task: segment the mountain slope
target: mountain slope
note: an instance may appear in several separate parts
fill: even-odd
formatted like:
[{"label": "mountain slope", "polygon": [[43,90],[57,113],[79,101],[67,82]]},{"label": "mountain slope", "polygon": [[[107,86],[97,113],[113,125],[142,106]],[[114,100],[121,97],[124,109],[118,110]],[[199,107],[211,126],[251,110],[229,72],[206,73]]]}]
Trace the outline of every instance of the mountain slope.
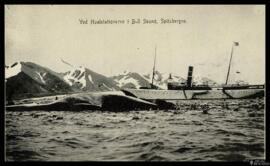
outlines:
[{"label": "mountain slope", "polygon": [[104,91],[119,90],[119,88],[114,80],[105,76],[95,72],[87,68],[83,67],[77,67],[79,68],[74,68],[71,70],[63,74],[63,78],[67,84],[68,83],[72,88],[79,90],[77,91]]},{"label": "mountain slope", "polygon": [[[138,89],[141,87],[146,87],[150,88],[151,86],[150,87],[152,80],[152,74],[141,75],[141,74],[134,72],[125,72],[122,74],[115,76],[110,77],[115,80],[120,88],[129,88]],[[179,85],[182,84],[182,85],[186,83],[186,79],[182,77],[173,74],[167,73],[162,73],[156,70],[155,74],[154,81],[153,80],[154,85],[161,89],[167,89],[167,86],[168,82],[178,83]],[[205,85],[207,84],[211,86],[218,84],[216,82],[206,77],[201,77],[197,76],[193,78],[193,85]]]},{"label": "mountain slope", "polygon": [[65,83],[61,77],[61,75],[45,67],[29,62],[17,62],[10,66],[6,66],[5,70],[6,84],[6,94],[7,99],[10,99],[19,97],[32,96],[44,94],[45,95],[53,93],[62,93],[71,92],[73,91],[71,87],[66,83]]},{"label": "mountain slope", "polygon": [[[134,72],[125,72],[116,76],[114,76],[110,77],[115,80],[118,84],[117,85],[122,88],[129,88],[138,89],[141,87],[146,87],[151,88],[152,76],[151,74],[142,75],[138,73]],[[161,73],[157,71],[156,70],[155,77],[153,83],[161,89],[167,89],[167,84],[169,80],[169,74],[165,73]],[[182,82],[186,80],[181,77],[172,75],[172,79],[169,81],[174,82]]]},{"label": "mountain slope", "polygon": [[218,83],[206,77],[195,76],[193,79],[193,85],[202,85],[217,86],[218,84]]},{"label": "mountain slope", "polygon": [[[7,100],[8,99],[23,97],[41,96],[43,95],[76,92],[105,91],[109,91],[120,90],[120,88],[134,88],[138,89],[142,87],[151,87],[152,75],[150,74],[143,75],[135,72],[125,72],[116,76],[108,77],[101,74],[95,72],[87,68],[83,67],[76,67],[70,66],[73,68],[69,71],[64,73],[58,73],[40,65],[30,62],[17,62],[9,66],[5,66],[5,76]],[[154,85],[159,87],[161,89],[167,89],[167,83],[169,82],[184,83],[185,85],[186,80],[179,76],[167,73],[161,73],[156,70],[154,81]],[[214,81],[205,77],[194,76],[193,81],[193,85],[204,84],[213,85],[218,84]]]},{"label": "mountain slope", "polygon": [[[187,81],[183,78],[179,76],[173,74],[167,73],[162,73],[158,71],[156,71],[155,73],[154,82],[153,80],[154,84],[155,85],[162,89],[167,89],[167,84],[170,80],[170,82],[175,82],[180,83],[185,82]],[[151,74],[146,74],[148,75],[144,75],[145,78],[150,82],[151,82],[152,76]],[[170,77],[171,74],[171,79]]]},{"label": "mountain slope", "polygon": [[117,75],[119,76],[112,76],[111,78],[116,81],[118,86],[121,88],[128,88],[139,89],[141,87],[149,87],[150,89],[150,82],[143,76],[137,73],[133,72],[125,72],[122,74]]},{"label": "mountain slope", "polygon": [[117,90],[121,89],[116,85],[118,84],[114,80],[91,70],[83,67],[73,68],[69,71],[64,73],[58,73],[50,69],[34,63],[30,62],[17,62],[9,66],[5,66],[5,75],[6,89],[7,99],[22,97],[40,96],[44,95],[74,92],[93,91],[108,91]]}]

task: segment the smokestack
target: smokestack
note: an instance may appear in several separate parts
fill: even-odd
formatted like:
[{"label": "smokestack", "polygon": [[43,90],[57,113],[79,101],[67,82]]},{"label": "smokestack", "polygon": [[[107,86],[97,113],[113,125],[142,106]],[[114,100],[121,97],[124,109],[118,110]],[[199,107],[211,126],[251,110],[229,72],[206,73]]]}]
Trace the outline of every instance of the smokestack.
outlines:
[{"label": "smokestack", "polygon": [[192,78],[193,70],[193,66],[189,66],[188,72],[187,83],[187,87],[191,87],[192,85]]}]

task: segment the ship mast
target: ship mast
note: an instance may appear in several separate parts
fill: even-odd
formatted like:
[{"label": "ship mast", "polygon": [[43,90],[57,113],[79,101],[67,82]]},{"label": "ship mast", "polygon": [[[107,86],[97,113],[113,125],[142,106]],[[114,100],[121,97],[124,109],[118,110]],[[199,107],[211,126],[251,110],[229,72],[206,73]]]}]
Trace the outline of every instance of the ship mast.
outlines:
[{"label": "ship mast", "polygon": [[230,72],[232,58],[234,49],[234,46],[238,46],[240,44],[238,42],[234,42],[232,46],[230,59],[228,69],[226,80],[225,86],[226,85],[227,85]]},{"label": "ship mast", "polygon": [[155,71],[156,57],[156,45],[155,48],[155,54],[154,61],[153,72],[152,77],[151,88],[155,87],[154,86],[153,81],[154,81]]}]

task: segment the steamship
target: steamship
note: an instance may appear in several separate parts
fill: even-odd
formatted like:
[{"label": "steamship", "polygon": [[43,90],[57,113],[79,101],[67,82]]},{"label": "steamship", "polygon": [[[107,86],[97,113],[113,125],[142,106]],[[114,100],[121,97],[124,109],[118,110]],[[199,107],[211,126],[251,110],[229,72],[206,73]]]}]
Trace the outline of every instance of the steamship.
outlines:
[{"label": "steamship", "polygon": [[121,89],[127,95],[147,100],[184,100],[207,99],[240,99],[255,98],[259,98],[264,97],[264,84],[258,85],[246,85],[232,84],[228,84],[228,80],[230,72],[231,62],[232,59],[234,46],[238,46],[239,44],[238,42],[234,42],[232,47],[229,65],[225,84],[221,86],[211,87],[208,85],[193,85],[192,79],[193,77],[193,66],[189,66],[187,80],[184,85],[178,83],[168,82],[167,85],[167,90],[162,90],[153,84],[153,81],[155,73],[156,51],[155,47],[155,55],[153,71],[152,79],[151,88],[142,87],[139,89]]}]

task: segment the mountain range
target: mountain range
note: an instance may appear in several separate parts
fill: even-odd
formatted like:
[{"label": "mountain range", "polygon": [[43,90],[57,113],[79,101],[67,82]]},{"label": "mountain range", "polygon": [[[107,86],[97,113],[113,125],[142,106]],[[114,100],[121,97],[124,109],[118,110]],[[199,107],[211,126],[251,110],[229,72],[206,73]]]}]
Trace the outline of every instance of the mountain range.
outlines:
[{"label": "mountain range", "polygon": [[[19,98],[59,94],[72,93],[82,92],[89,91],[116,91],[122,88],[135,88],[146,87],[150,88],[152,75],[148,74],[143,75],[136,72],[124,72],[120,74],[114,76],[108,77],[91,70],[87,68],[81,66],[77,67],[72,67],[72,69],[66,72],[60,73],[54,71],[46,67],[37,64],[32,62],[16,62],[9,66],[5,65],[6,98],[8,100]],[[158,71],[156,71],[154,80],[154,84],[161,89],[167,89],[167,82],[168,84],[170,73],[161,73]],[[194,84],[205,84],[214,85],[217,83],[212,80],[205,77],[194,77]],[[187,81],[184,78],[176,75],[171,75],[170,81],[175,82],[181,83],[185,83]]]}]

